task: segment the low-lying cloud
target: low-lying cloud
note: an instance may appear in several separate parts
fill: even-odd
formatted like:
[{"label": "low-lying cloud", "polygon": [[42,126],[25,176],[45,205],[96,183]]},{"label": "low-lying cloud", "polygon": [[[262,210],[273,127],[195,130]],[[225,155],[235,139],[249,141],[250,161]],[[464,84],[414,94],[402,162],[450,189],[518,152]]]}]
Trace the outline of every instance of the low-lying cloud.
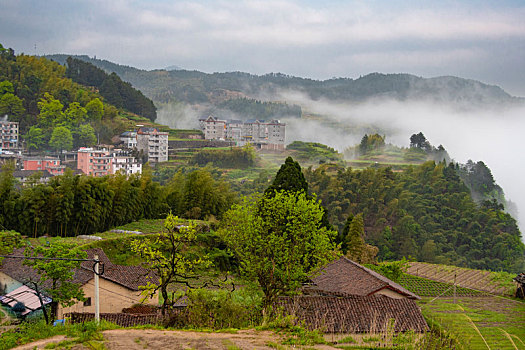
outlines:
[{"label": "low-lying cloud", "polygon": [[433,146],[442,144],[456,162],[464,163],[470,159],[477,161],[482,160],[491,170],[496,181],[503,189],[507,198],[518,205],[520,230],[525,233],[525,186],[523,186],[523,175],[525,171],[523,156],[525,149],[523,134],[525,130],[525,106],[486,110],[473,108],[467,112],[434,103],[410,102],[402,102],[391,100],[374,100],[367,103],[352,104],[327,101],[313,101],[296,92],[282,92],[280,98],[301,105],[306,111],[322,115],[324,120],[287,120],[287,141],[299,140],[324,143],[341,151],[347,147],[357,145],[364,133],[378,132],[386,135],[388,143],[408,147],[410,135],[422,131]]}]

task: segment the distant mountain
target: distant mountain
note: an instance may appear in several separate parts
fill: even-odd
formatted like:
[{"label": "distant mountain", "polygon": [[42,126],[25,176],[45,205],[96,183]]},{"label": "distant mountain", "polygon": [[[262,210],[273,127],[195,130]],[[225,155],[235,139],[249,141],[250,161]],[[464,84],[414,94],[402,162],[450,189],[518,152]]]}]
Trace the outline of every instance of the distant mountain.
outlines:
[{"label": "distant mountain", "polygon": [[182,70],[182,68],[178,66],[174,65],[172,65],[167,67],[164,69],[168,71],[177,70]]},{"label": "distant mountain", "polygon": [[[478,81],[449,76],[430,78],[424,78],[408,74],[390,74],[372,73],[356,79],[344,78],[336,78],[322,81],[291,76],[279,73],[272,73],[260,76],[241,72],[216,73],[210,74],[197,71],[177,70],[158,70],[146,71],[85,56],[72,56],[78,59],[89,62],[110,73],[114,72],[140,90],[147,96],[156,102],[166,103],[177,101],[193,105],[207,104],[217,106],[225,101],[236,98],[244,98],[251,100],[279,101],[279,93],[285,91],[297,91],[314,100],[322,99],[336,101],[363,102],[371,99],[388,98],[403,101],[431,101],[466,108],[496,105],[525,103],[525,99],[512,96],[498,86],[488,85]],[[64,64],[69,55],[49,55],[48,58]]]}]

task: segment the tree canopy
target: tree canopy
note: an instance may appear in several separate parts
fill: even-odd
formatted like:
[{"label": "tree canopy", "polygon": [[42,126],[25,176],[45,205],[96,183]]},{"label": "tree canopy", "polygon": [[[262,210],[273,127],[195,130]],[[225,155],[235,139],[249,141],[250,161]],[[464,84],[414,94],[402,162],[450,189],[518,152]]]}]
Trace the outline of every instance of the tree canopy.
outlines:
[{"label": "tree canopy", "polygon": [[241,273],[259,284],[264,294],[264,306],[267,311],[278,296],[296,293],[301,284],[306,281],[311,273],[334,257],[334,238],[336,233],[328,230],[321,225],[323,211],[319,203],[315,199],[309,199],[305,192],[295,193],[281,191],[275,192],[272,197],[264,196],[256,200],[245,199],[225,214],[218,234],[225,241],[239,261]]}]

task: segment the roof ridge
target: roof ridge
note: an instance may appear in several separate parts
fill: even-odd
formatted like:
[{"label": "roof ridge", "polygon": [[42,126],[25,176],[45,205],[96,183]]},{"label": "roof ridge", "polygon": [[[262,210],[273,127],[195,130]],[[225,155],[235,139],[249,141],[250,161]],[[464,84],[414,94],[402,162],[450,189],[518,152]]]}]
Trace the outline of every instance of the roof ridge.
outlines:
[{"label": "roof ridge", "polygon": [[[378,279],[387,285],[397,290],[412,296],[417,299],[421,298],[414,293],[408,290],[399,284],[376,272],[350,259],[345,256],[342,257],[348,262],[353,264],[357,267],[368,273],[372,276]],[[382,289],[383,288],[380,288],[375,291]]]}]

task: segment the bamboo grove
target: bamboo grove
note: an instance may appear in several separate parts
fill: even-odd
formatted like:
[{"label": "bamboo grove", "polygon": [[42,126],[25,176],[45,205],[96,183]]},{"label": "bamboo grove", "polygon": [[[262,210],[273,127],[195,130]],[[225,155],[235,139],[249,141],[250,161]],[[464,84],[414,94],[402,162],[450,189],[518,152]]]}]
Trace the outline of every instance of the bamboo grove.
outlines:
[{"label": "bamboo grove", "polygon": [[227,185],[212,178],[211,174],[204,170],[196,170],[186,175],[178,174],[174,177],[175,183],[170,183],[164,186],[152,180],[152,171],[146,165],[142,174],[127,176],[123,174],[101,177],[94,177],[82,175],[74,175],[69,169],[64,176],[53,177],[48,183],[41,183],[36,176],[21,187],[13,177],[13,165],[6,165],[0,173],[0,230],[15,230],[27,236],[36,237],[44,235],[61,236],[74,236],[106,231],[117,226],[141,219],[164,218],[170,211],[175,215],[196,219],[207,218],[211,216],[220,217],[233,203],[234,196]]}]

